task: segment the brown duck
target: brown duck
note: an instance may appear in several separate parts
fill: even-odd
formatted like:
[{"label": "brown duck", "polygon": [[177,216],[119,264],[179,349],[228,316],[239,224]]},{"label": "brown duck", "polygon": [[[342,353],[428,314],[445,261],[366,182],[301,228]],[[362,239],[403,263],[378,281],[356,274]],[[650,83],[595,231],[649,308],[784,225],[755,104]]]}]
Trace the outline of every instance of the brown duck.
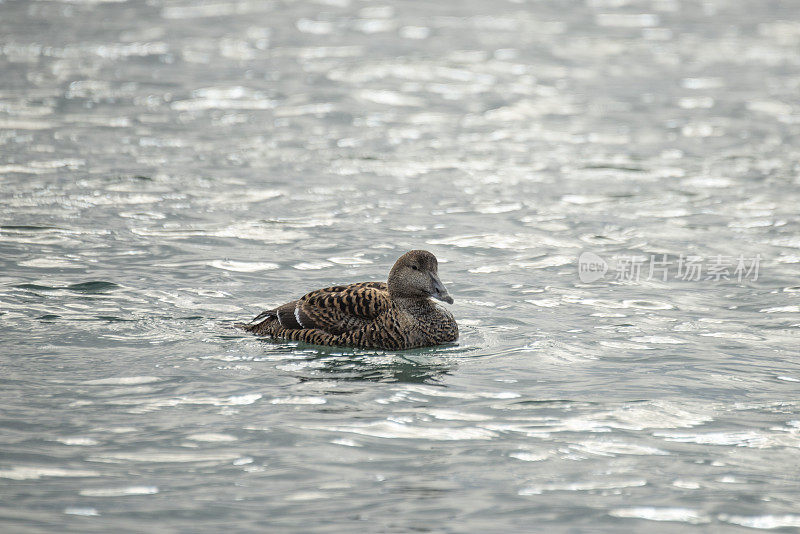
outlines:
[{"label": "brown duck", "polygon": [[321,345],[350,346],[364,348],[400,350],[452,342],[458,338],[458,326],[451,313],[431,301],[431,297],[452,304],[453,300],[439,278],[437,258],[427,250],[413,250],[401,256],[391,269],[387,282],[364,282],[325,288],[310,292],[301,298],[260,314],[249,323],[241,326],[254,334]]}]

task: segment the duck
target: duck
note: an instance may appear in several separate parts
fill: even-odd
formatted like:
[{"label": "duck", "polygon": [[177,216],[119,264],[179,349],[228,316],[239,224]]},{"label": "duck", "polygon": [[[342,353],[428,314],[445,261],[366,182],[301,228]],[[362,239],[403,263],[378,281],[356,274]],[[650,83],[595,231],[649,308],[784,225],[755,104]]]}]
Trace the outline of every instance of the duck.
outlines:
[{"label": "duck", "polygon": [[403,350],[455,342],[459,336],[458,326],[450,311],[430,300],[434,299],[450,304],[454,302],[438,275],[438,261],[434,254],[425,250],[411,250],[398,258],[389,272],[387,282],[363,282],[328,287],[310,292],[298,299],[261,313],[248,323],[238,325],[256,335],[275,339],[298,341],[316,345],[352,347],[370,349]]}]

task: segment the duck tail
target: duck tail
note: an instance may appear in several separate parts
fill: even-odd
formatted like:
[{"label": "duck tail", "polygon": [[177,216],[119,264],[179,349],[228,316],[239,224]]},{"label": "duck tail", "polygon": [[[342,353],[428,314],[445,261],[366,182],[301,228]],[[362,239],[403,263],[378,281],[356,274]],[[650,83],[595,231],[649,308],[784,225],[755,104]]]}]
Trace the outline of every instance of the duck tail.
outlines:
[{"label": "duck tail", "polygon": [[235,326],[242,329],[256,334],[261,335],[267,330],[269,323],[277,319],[277,309],[267,310],[262,312],[255,317],[248,323],[236,323]]}]

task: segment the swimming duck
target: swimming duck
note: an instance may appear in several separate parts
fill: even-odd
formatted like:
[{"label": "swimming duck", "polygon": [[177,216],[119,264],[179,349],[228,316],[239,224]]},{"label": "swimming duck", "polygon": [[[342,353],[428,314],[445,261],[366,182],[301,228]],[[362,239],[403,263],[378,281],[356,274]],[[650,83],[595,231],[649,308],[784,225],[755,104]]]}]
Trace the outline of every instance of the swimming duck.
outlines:
[{"label": "swimming duck", "polygon": [[412,250],[402,255],[393,266],[386,282],[364,282],[325,288],[310,292],[299,299],[261,313],[249,323],[240,326],[254,334],[321,345],[331,345],[378,349],[400,350],[452,342],[458,338],[458,326],[451,313],[433,302],[431,298],[452,304],[453,300],[438,276],[438,261],[432,253],[422,250]]}]

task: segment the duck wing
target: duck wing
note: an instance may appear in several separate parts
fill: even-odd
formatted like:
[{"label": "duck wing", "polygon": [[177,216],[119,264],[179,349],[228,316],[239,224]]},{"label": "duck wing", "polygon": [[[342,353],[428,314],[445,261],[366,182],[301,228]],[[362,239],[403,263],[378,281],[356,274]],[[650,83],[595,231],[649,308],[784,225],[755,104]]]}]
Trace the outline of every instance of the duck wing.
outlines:
[{"label": "duck wing", "polygon": [[361,328],[375,320],[392,306],[388,294],[383,283],[360,283],[346,286],[335,286],[314,291],[309,293],[297,301],[292,313],[296,322],[296,327],[321,330],[334,335],[338,335]]},{"label": "duck wing", "polygon": [[369,324],[390,308],[391,304],[386,284],[381,282],[365,282],[354,284],[328,287],[310,292],[301,298],[287,303],[274,309],[263,312],[251,321],[251,326],[245,329],[258,332],[271,324],[274,332],[290,330],[317,330],[334,335],[340,335],[360,328]]}]

